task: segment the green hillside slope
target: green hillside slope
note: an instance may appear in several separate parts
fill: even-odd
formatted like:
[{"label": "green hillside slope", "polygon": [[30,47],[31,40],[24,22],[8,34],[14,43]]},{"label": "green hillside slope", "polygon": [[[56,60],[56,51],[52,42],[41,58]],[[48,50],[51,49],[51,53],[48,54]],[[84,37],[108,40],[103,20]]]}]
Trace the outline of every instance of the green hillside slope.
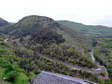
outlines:
[{"label": "green hillside slope", "polygon": [[88,36],[97,37],[111,37],[112,35],[112,28],[110,27],[102,26],[98,25],[100,26],[86,25],[83,24],[70,21],[57,21],[58,23],[66,26],[75,30],[77,30],[83,33]]},{"label": "green hillside slope", "polygon": [[[100,83],[105,81],[105,79],[103,79],[104,74],[95,72],[96,69],[100,68],[97,63],[93,61],[90,54],[89,53],[94,46],[92,41],[90,37],[88,37],[89,33],[89,28],[87,28],[88,32],[82,32],[81,28],[85,27],[85,25],[76,24],[80,29],[74,29],[73,27],[69,28],[68,26],[60,24],[56,21],[48,17],[42,16],[30,15],[32,16],[27,16],[22,19],[16,23],[11,24],[0,27],[0,33],[2,33],[2,35],[0,35],[1,40],[0,41],[0,71],[0,79],[2,79],[4,83],[15,84],[19,84],[19,83],[23,84],[27,84],[31,82],[31,81],[35,76],[36,75],[42,71],[46,71],[59,73],[88,80],[93,81]],[[93,32],[91,36],[97,36]],[[96,58],[98,58],[97,54],[96,56],[96,50],[95,53]]]}]

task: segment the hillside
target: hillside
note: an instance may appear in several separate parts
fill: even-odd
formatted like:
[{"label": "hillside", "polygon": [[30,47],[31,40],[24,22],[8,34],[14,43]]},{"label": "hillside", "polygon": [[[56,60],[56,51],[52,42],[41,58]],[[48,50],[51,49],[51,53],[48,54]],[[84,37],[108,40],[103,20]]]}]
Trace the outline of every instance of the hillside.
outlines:
[{"label": "hillside", "polygon": [[0,19],[0,26],[4,26],[9,24],[10,23],[5,20],[1,18]]},{"label": "hillside", "polygon": [[[0,75],[2,80],[9,83],[14,84],[18,82],[22,84],[26,84],[31,82],[31,81],[35,76],[36,75],[42,71],[46,71],[64,74],[92,81],[99,82],[107,80],[105,76],[108,76],[106,72],[97,72],[96,70],[100,68],[98,64],[94,62],[91,56],[91,50],[94,46],[93,47],[94,41],[93,43],[90,37],[88,37],[78,30],[75,30],[64,25],[62,25],[58,23],[54,20],[48,17],[42,16],[30,15],[32,16],[26,16],[16,23],[10,24],[6,26],[0,27],[0,30],[3,35],[1,35],[1,42],[3,46],[3,48],[1,45],[1,53],[0,60],[2,60],[0,63],[2,65],[0,70],[2,70]],[[3,63],[9,64],[10,65],[3,67]],[[13,68],[10,69],[11,73],[5,71],[9,70],[9,66]],[[104,74],[102,76],[102,73],[106,73]],[[23,76],[23,79],[20,77]],[[6,51],[3,50],[6,49]],[[9,45],[7,46],[4,45]],[[16,73],[13,72],[18,72]],[[7,73],[6,75],[4,74]],[[8,78],[7,76],[8,73]]]},{"label": "hillside", "polygon": [[37,29],[44,28],[48,28],[46,27],[53,28],[51,27],[55,28],[56,23],[55,25],[56,22],[50,18],[42,16],[43,17],[39,16],[33,15],[31,16],[27,16],[22,19],[16,23],[12,24],[11,24],[7,26],[0,27],[0,31],[7,34],[13,35],[17,36],[15,35],[20,36],[22,36],[33,33],[37,31],[39,30]]},{"label": "hillside", "polygon": [[105,66],[107,69],[109,73],[111,79],[112,77],[112,38],[96,38],[96,39],[99,43],[100,44],[95,47],[95,57],[97,61],[99,61],[100,64]]},{"label": "hillside", "polygon": [[95,26],[91,25],[85,25],[83,24],[70,21],[65,21],[67,20],[63,21],[57,21],[58,23],[66,26],[73,29],[81,32],[87,36],[96,37],[111,37],[112,35],[112,28],[110,27],[100,25],[96,26],[98,25]]},{"label": "hillside", "polygon": [[[14,25],[17,28],[10,32],[10,35],[13,35],[13,37],[20,39],[20,43],[21,43],[26,45],[24,46],[38,51],[34,51],[40,53],[51,58],[60,60],[61,61],[67,62],[71,64],[79,64],[81,66],[86,66],[86,65],[83,65],[80,60],[85,61],[83,62],[89,61],[92,66],[88,65],[87,63],[87,67],[93,67],[96,65],[90,61],[91,59],[88,54],[89,53],[84,53],[88,51],[88,48],[90,44],[88,41],[90,41],[90,39],[88,39],[76,31],[75,31],[71,29],[68,30],[68,28],[64,26],[59,24],[52,19],[47,17],[39,16],[27,16]],[[72,62],[72,60],[70,60],[70,58],[75,60],[79,55],[79,62],[77,58],[77,62]],[[61,51],[57,51],[58,48]],[[66,47],[68,48],[63,48]],[[64,53],[67,52],[69,53]],[[90,60],[87,59],[89,58]],[[41,47],[41,51],[40,49]],[[52,49],[53,47],[53,51]],[[52,51],[52,55],[51,53]],[[85,40],[86,39],[88,40]],[[70,50],[72,51],[69,51]],[[82,55],[84,56],[81,56]],[[67,57],[64,57],[65,56]],[[84,59],[86,60],[83,60]]]},{"label": "hillside", "polygon": [[6,26],[0,27],[0,31],[1,33],[9,35],[14,38],[17,38],[22,36],[22,37],[27,35],[31,35],[42,30],[42,31],[44,30],[48,30],[46,29],[50,30],[55,31],[60,34],[62,34],[64,38],[65,38],[68,43],[66,43],[71,45],[72,44],[74,45],[75,43],[79,45],[80,44],[84,45],[83,44],[87,47],[87,46],[91,46],[87,44],[91,44],[90,41],[91,41],[90,38],[89,38],[85,36],[79,32],[69,28],[60,24],[59,24],[54,20],[48,17],[42,16],[30,15],[32,16],[27,16],[23,18],[19,21],[16,23],[10,24]]}]

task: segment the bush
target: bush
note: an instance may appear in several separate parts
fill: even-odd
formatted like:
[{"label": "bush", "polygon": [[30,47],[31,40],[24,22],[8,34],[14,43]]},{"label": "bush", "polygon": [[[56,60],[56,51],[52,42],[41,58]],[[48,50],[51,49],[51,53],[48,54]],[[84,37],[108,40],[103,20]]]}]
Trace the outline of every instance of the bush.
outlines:
[{"label": "bush", "polygon": [[23,73],[22,73],[18,74],[18,75],[15,80],[15,83],[13,84],[28,84],[28,80],[29,80],[27,76]]}]

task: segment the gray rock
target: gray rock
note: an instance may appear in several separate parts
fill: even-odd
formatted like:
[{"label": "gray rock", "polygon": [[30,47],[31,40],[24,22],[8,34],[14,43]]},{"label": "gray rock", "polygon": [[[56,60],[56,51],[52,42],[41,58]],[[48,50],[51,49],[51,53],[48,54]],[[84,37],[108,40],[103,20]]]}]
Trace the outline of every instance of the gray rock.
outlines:
[{"label": "gray rock", "polygon": [[46,72],[45,73],[44,71],[40,73],[32,82],[32,84],[97,84],[92,82],[91,82],[84,80],[82,80],[78,78],[68,76],[54,73]]}]

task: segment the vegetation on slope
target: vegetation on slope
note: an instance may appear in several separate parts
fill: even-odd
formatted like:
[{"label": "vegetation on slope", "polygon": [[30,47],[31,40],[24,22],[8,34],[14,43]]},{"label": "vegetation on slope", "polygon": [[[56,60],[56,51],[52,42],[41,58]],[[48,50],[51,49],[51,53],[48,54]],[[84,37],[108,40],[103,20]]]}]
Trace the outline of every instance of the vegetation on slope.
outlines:
[{"label": "vegetation on slope", "polygon": [[111,48],[112,44],[111,46],[112,42],[112,38],[97,38],[96,41],[97,39],[100,43],[100,45],[96,47],[95,52],[95,56],[98,62],[99,60],[100,64],[104,65],[108,70],[111,80],[112,78],[112,46]]},{"label": "vegetation on slope", "polygon": [[78,77],[85,79],[86,79],[98,82],[98,80],[96,76],[94,76],[96,75],[82,70],[74,70],[62,64],[56,63],[58,62],[47,60],[49,59],[44,58],[38,54],[37,53],[35,54],[33,50],[29,48],[27,48],[23,46],[21,46],[15,43],[1,41],[0,46],[0,80],[1,78],[0,82],[2,82],[4,84],[28,84],[35,75],[44,70],[44,71],[48,71],[64,74],[73,76]]},{"label": "vegetation on slope", "polygon": [[26,74],[24,70],[25,69],[20,68],[19,64],[18,64],[21,59],[21,58],[16,56],[14,53],[16,51],[11,47],[13,46],[7,43],[2,42],[4,41],[0,41],[0,84],[2,81],[2,84],[16,84],[17,79],[18,80],[22,81],[21,80],[25,80],[26,82],[27,83],[21,82],[21,84],[28,84],[28,79],[24,78],[24,79],[21,78],[19,80],[18,78],[20,75],[21,74],[27,75]]},{"label": "vegetation on slope", "polygon": [[89,25],[85,25],[83,24],[70,21],[65,21],[67,20],[63,21],[57,21],[58,23],[66,26],[69,28],[72,28],[73,29],[81,32],[87,36],[96,37],[111,37],[112,35],[112,28],[110,27],[98,25],[99,26],[95,25],[97,26]]},{"label": "vegetation on slope", "polygon": [[[91,58],[88,53],[88,48],[92,48],[91,47],[90,45],[92,40],[86,37],[82,34],[69,28],[59,24],[55,21],[50,18],[46,17],[36,16],[27,16],[15,24],[11,24],[7,26],[3,27],[0,28],[1,29],[3,29],[2,33],[6,32],[5,33],[5,34],[10,35],[11,38],[7,38],[9,39],[8,41],[4,41],[5,38],[0,38],[1,39],[0,48],[0,65],[1,63],[0,70],[1,70],[0,77],[3,81],[4,83],[6,82],[10,84],[28,84],[33,78],[36,75],[40,72],[44,70],[45,71],[49,71],[63,74],[70,75],[75,77],[79,77],[85,79],[97,82],[100,82],[100,78],[99,80],[97,73],[92,73],[82,69],[81,70],[73,69],[73,67],[68,67],[71,66],[77,66],[88,69],[94,69],[98,67],[96,63],[92,62]],[[95,54],[96,58],[98,59],[97,51],[96,49]],[[109,73],[111,78],[111,69],[108,68]],[[102,63],[102,59],[98,60]],[[104,45],[107,46],[107,45],[108,44]],[[109,67],[111,66],[110,64]]]}]

